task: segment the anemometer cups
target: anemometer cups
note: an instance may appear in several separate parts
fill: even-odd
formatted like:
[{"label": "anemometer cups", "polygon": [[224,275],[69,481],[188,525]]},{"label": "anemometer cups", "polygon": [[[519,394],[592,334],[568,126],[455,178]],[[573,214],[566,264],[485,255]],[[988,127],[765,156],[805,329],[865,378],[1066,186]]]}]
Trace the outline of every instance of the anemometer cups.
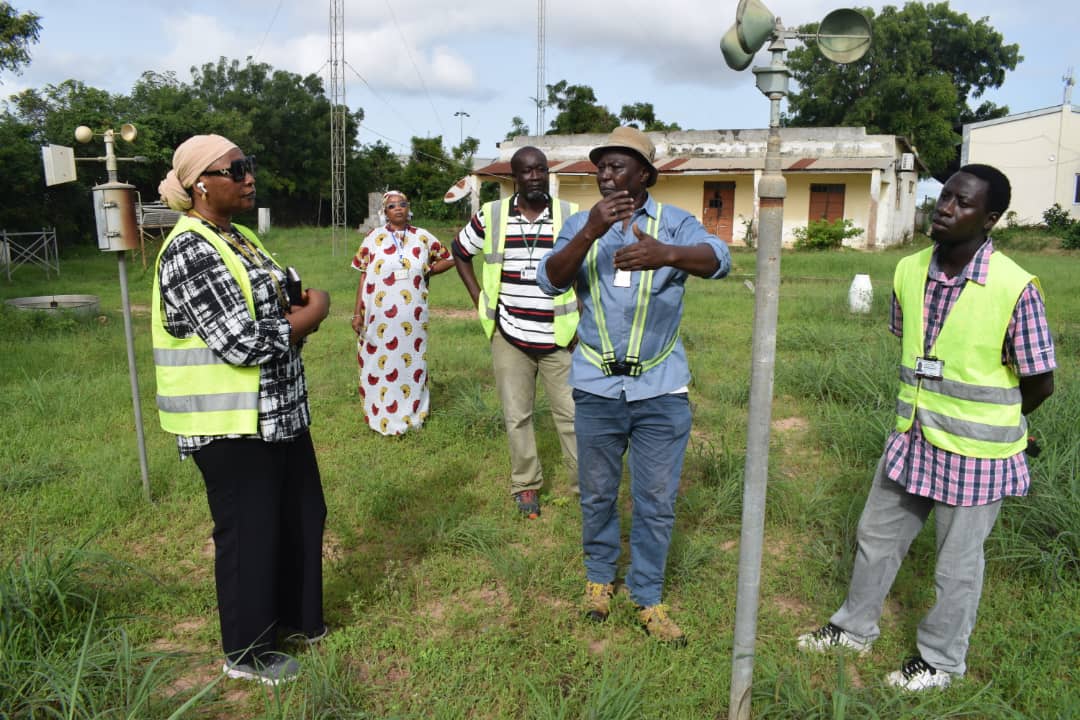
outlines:
[{"label": "anemometer cups", "polygon": [[754,56],[770,38],[799,37],[814,37],[824,58],[839,64],[850,63],[862,57],[871,45],[871,30],[869,20],[859,12],[849,9],[839,9],[831,12],[820,22],[817,36],[808,36],[784,29],[761,0],[740,0],[737,8],[735,24],[721,38],[721,50],[727,65],[738,72],[750,66]]},{"label": "anemometer cups", "polygon": [[[95,133],[89,126],[81,125],[75,129],[74,135],[76,140],[81,143],[88,143],[92,140]],[[127,142],[133,142],[137,136],[137,130],[134,125],[125,122],[120,129],[119,134],[122,139]],[[103,134],[107,134],[111,137],[113,130],[105,130]]]},{"label": "anemometer cups", "polygon": [[761,0],[740,0],[737,10],[735,27],[739,45],[744,52],[752,55],[758,51],[772,34],[775,28],[775,18]]},{"label": "anemometer cups", "polygon": [[735,23],[724,35],[721,41],[721,51],[728,66],[737,71],[747,68],[752,62],[754,54],[760,49],[773,33],[775,28],[775,18],[760,0],[740,0],[737,10]]},{"label": "anemometer cups", "polygon": [[871,29],[869,20],[859,12],[849,9],[838,9],[829,13],[820,23],[817,38],[820,51],[824,57],[837,64],[851,63],[861,58],[869,49],[871,41]]}]

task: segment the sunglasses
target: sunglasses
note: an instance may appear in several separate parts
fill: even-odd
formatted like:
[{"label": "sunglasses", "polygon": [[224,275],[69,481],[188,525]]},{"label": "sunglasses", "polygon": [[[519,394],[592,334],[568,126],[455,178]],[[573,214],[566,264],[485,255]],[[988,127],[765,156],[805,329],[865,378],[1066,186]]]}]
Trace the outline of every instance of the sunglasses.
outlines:
[{"label": "sunglasses", "polygon": [[256,160],[254,155],[250,155],[239,159],[233,160],[227,168],[222,168],[202,171],[201,175],[218,175],[224,177],[230,177],[234,182],[239,183],[244,181],[249,173],[254,176],[256,168]]},{"label": "sunglasses", "polygon": [[385,209],[390,210],[398,208],[407,209],[410,207],[410,203],[406,201],[401,202],[387,204]]}]

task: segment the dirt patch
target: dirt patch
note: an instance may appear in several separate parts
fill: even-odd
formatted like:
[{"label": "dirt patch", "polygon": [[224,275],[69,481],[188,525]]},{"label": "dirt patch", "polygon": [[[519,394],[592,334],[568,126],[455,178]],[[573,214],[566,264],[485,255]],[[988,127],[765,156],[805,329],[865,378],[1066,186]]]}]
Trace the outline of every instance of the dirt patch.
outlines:
[{"label": "dirt patch", "polygon": [[429,306],[429,315],[434,318],[442,318],[456,320],[473,320],[477,318],[476,309],[446,308],[437,308]]},{"label": "dirt patch", "polygon": [[150,314],[150,306],[142,304],[131,304],[130,307],[132,314],[145,315]]},{"label": "dirt patch", "polygon": [[809,607],[799,599],[788,596],[779,596],[771,599],[771,602],[777,606],[782,614],[801,616],[809,615],[811,611]]},{"label": "dirt patch", "polygon": [[468,610],[480,607],[487,608],[483,614],[490,616],[491,622],[497,624],[504,624],[509,622],[509,613],[512,608],[512,602],[508,593],[500,587],[474,589],[463,593],[456,593],[448,599],[433,600],[425,605],[420,609],[420,614],[436,622],[441,622],[445,620],[448,613],[461,610]]},{"label": "dirt patch", "polygon": [[588,643],[588,649],[590,653],[597,656],[601,656],[605,654],[609,643],[605,638],[604,640],[593,640]]},{"label": "dirt patch", "polygon": [[778,432],[804,432],[809,429],[809,421],[803,417],[796,416],[792,417],[776,419],[772,423],[772,429]]},{"label": "dirt patch", "polygon": [[344,559],[344,552],[341,538],[335,533],[329,530],[325,530],[323,537],[323,547],[322,551],[324,561],[331,564],[338,563]]},{"label": "dirt patch", "polygon": [[863,679],[854,663],[845,663],[845,672],[852,687],[858,689],[864,689],[866,686]]}]

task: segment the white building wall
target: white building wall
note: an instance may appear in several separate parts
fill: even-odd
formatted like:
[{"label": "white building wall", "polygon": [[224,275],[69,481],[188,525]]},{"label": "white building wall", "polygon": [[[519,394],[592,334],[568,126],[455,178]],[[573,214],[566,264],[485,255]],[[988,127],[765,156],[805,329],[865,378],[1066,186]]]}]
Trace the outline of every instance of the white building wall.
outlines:
[{"label": "white building wall", "polygon": [[1080,174],[1080,109],[1069,104],[964,126],[961,163],[983,163],[993,165],[1006,174],[1012,187],[1011,211],[1016,213],[1016,221],[1022,224],[1041,224],[1043,213],[1056,202],[1076,219],[1080,219],[1080,205],[1076,202],[1077,185]]}]

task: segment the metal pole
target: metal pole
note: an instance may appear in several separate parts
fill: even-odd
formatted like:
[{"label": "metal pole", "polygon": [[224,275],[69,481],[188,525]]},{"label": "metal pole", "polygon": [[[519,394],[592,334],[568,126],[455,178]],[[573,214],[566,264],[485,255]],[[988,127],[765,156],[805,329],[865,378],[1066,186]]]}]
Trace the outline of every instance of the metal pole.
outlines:
[{"label": "metal pole", "polygon": [[137,438],[141,476],[144,493],[147,501],[151,501],[148,471],[147,455],[143,427],[137,371],[126,269],[125,251],[119,251],[117,255],[127,354],[129,369],[129,374],[133,403],[134,419]]},{"label": "metal pole", "polygon": [[779,121],[781,100],[786,93],[786,69],[783,65],[784,43],[780,38],[769,49],[773,51],[772,69],[784,74],[784,91],[767,92],[771,105],[764,173],[758,185],[759,207],[759,243],[757,253],[755,307],[752,347],[752,361],[741,534],[729,710],[729,720],[748,720],[750,714],[757,617],[760,585],[773,387],[783,218],[783,202],[786,195],[786,181],[781,173]]},{"label": "metal pole", "polygon": [[[135,424],[142,482],[145,498],[151,500],[148,472],[147,455],[143,428],[131,316],[126,267],[125,251],[119,251],[117,255],[125,336]],[[106,167],[110,183],[118,182],[117,165],[114,149],[114,132],[110,129],[104,132],[106,155]]]}]

